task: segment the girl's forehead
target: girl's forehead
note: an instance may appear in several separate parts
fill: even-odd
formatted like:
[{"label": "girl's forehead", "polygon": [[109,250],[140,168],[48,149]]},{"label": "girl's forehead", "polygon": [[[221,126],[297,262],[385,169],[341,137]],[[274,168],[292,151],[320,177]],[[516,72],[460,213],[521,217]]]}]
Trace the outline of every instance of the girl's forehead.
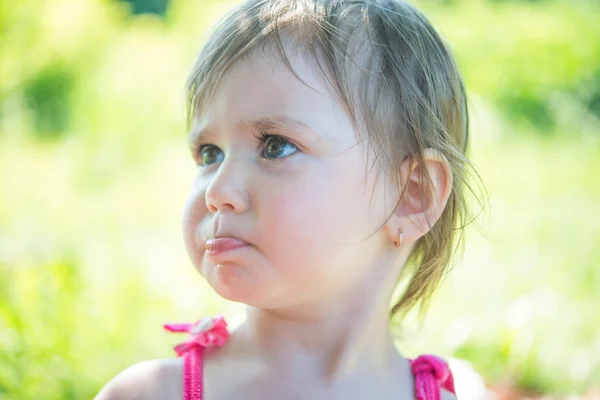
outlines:
[{"label": "girl's forehead", "polygon": [[240,127],[250,127],[259,124],[264,126],[285,127],[326,135],[335,127],[351,128],[351,123],[343,105],[336,95],[330,88],[321,70],[309,57],[303,57],[301,52],[289,52],[290,68],[275,54],[271,51],[261,49],[254,51],[236,62],[226,71],[210,99],[203,103],[194,117],[192,134],[197,136],[202,132],[209,132],[217,130],[224,125]]},{"label": "girl's forehead", "polygon": [[306,52],[293,48],[285,49],[285,56],[270,46],[254,48],[233,64],[224,76],[224,81],[254,80],[258,80],[267,88],[279,90],[294,96],[312,96],[316,101],[320,98],[327,100],[335,97],[335,93],[331,89],[324,73],[312,56]]}]

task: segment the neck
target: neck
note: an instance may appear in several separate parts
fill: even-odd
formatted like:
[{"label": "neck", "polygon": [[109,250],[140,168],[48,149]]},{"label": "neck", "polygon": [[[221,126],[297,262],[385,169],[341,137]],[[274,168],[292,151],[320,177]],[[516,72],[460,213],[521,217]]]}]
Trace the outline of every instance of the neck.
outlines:
[{"label": "neck", "polygon": [[314,379],[325,384],[357,376],[386,376],[395,373],[405,361],[395,348],[389,325],[388,307],[395,282],[372,275],[369,280],[378,283],[374,286],[362,283],[362,291],[352,290],[339,302],[306,306],[301,309],[269,310],[247,307],[246,321],[237,329],[236,335],[246,348],[251,348],[254,355],[282,373],[311,375],[306,379]]},{"label": "neck", "polygon": [[314,371],[316,376],[326,380],[334,380],[366,370],[385,370],[396,360],[398,355],[394,348],[393,341],[388,326],[387,313],[383,315],[354,313],[350,315],[341,315],[320,319],[314,317],[300,318],[272,311],[250,309],[245,327],[248,339],[254,343],[261,357],[278,368],[310,367],[309,370]]}]

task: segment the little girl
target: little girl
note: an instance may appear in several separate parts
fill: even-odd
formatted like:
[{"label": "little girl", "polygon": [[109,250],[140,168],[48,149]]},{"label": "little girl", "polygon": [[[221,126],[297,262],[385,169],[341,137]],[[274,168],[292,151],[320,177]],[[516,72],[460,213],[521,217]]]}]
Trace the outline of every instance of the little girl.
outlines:
[{"label": "little girl", "polygon": [[[184,242],[194,266],[221,297],[248,305],[245,322],[229,332],[224,318],[204,318],[194,324],[165,325],[168,330],[188,333],[188,338],[174,349],[181,358],[149,361],[132,366],[113,379],[100,393],[97,399],[394,399],[455,399],[452,376],[445,361],[431,354],[408,360],[396,349],[390,327],[391,317],[402,317],[415,306],[426,307],[431,294],[453,262],[466,212],[464,188],[468,120],[464,87],[450,52],[426,18],[404,0],[248,0],[222,20],[200,54],[188,81],[190,144],[197,172],[183,215]],[[406,284],[395,302],[392,298],[401,275]]]}]

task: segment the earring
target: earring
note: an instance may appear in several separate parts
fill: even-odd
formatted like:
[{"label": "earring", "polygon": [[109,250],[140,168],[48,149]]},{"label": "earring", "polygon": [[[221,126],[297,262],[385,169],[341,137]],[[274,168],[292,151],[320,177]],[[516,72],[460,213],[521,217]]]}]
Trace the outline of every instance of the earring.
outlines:
[{"label": "earring", "polygon": [[403,232],[401,229],[399,230],[398,241],[394,242],[394,243],[396,247],[400,247],[401,244],[402,246],[403,240]]}]

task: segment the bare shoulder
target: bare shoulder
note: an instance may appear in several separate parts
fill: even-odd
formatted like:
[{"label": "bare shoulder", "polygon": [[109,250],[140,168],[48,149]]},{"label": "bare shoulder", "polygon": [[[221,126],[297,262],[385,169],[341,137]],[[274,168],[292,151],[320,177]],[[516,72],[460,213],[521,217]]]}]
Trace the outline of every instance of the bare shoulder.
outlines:
[{"label": "bare shoulder", "polygon": [[457,400],[457,399],[456,395],[449,391],[443,388],[441,390],[441,400]]},{"label": "bare shoulder", "polygon": [[95,398],[95,400],[118,400],[133,399],[137,400],[174,399],[181,398],[182,388],[182,376],[183,364],[182,359],[172,358],[170,359],[161,359],[146,361],[139,363],[127,368],[112,379],[100,392]]}]

